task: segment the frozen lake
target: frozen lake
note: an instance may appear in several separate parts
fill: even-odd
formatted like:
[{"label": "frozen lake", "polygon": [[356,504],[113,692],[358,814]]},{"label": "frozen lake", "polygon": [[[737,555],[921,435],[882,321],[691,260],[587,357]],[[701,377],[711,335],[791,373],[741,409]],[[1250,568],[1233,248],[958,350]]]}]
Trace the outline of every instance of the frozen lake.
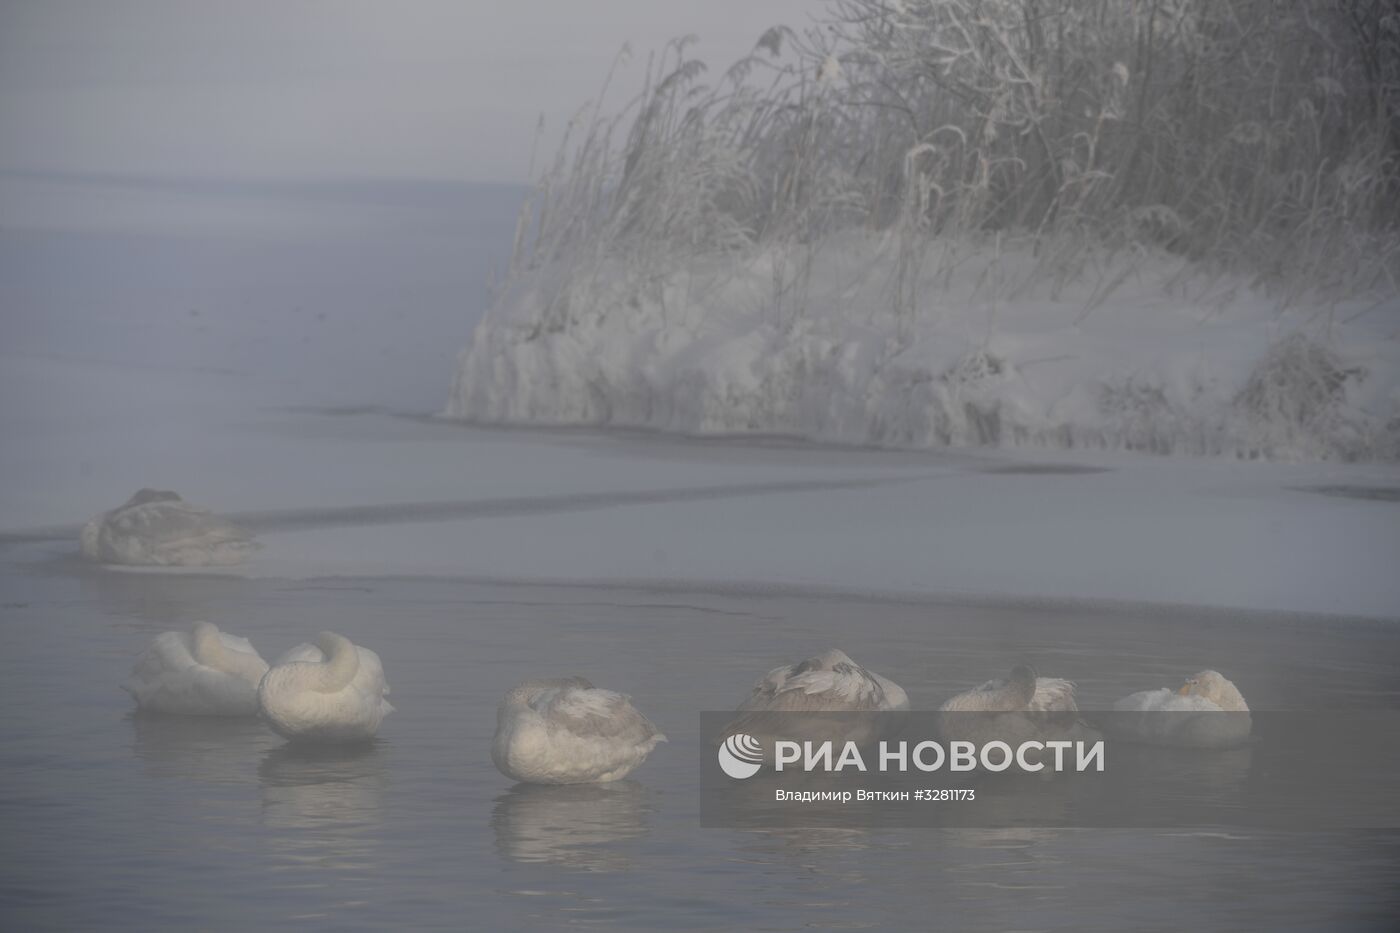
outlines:
[{"label": "frozen lake", "polygon": [[742,582],[907,593],[1130,601],[1400,618],[1400,577],[1391,569],[1400,547],[1396,464],[1290,464],[1160,458],[1089,451],[899,452],[811,447],[758,439],[696,442],[633,434],[483,430],[429,420],[447,401],[457,355],[488,299],[489,272],[505,260],[521,188],[417,183],[219,183],[133,178],[1,175],[0,181],[0,458],[0,535],[74,526],[146,486],[168,488],[222,513],[261,515],[266,549],[248,572],[270,577],[409,574],[520,580]]},{"label": "frozen lake", "polygon": [[[1228,672],[1257,706],[1400,709],[1400,507],[1396,466],[1181,461],[1096,453],[907,453],[815,448],[764,440],[692,442],[633,434],[488,430],[433,421],[480,303],[491,245],[507,241],[518,190],[182,188],[108,179],[2,179],[0,363],[0,690],[0,918],[6,928],[419,928],[842,929],[902,925],[969,929],[1132,929],[1149,916],[1174,929],[1334,929],[1390,926],[1400,847],[1395,835],[1057,830],[757,833],[699,828],[695,795],[698,711],[734,706],[763,671],[835,645],[906,686],[918,708],[1025,661],[1077,681],[1089,706],[1211,666]],[[203,618],[251,639],[267,657],[330,627],[382,654],[398,709],[371,750],[303,757],[260,726],[135,718],[117,686],[153,635]],[[671,738],[628,782],[607,788],[512,788],[488,759],[496,699],[519,679],[576,673],[631,695]],[[250,524],[266,545],[251,564],[228,576],[107,572],[74,564],[77,524],[145,486],[163,486]]]}]

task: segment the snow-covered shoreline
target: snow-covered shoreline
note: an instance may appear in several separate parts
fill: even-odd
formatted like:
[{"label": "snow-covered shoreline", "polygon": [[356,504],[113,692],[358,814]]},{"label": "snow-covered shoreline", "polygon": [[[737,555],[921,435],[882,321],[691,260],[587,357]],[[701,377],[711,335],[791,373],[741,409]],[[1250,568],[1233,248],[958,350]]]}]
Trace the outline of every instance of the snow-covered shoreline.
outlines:
[{"label": "snow-covered shoreline", "polygon": [[[445,384],[451,358],[425,352],[459,345],[468,323],[448,314],[378,315],[339,301],[366,278],[328,281],[299,315],[276,314],[297,292],[253,315],[235,300],[210,300],[197,318],[141,273],[164,262],[168,241],[133,245],[109,236],[90,245],[121,252],[133,278],[108,284],[122,304],[52,298],[15,316],[0,364],[0,533],[10,554],[33,546],[48,556],[77,558],[77,525],[147,486],[175,488],[222,514],[277,513],[258,533],[266,546],[241,573],[276,578],[401,575],[573,581],[666,581],[756,587],[831,587],[868,593],[978,594],[993,598],[1179,603],[1271,611],[1400,617],[1400,580],[1391,570],[1400,535],[1392,495],[1400,481],[1396,463],[1280,463],[1078,450],[895,451],[782,443],[752,437],[720,443],[616,431],[486,430],[381,412],[431,405],[431,383]],[[1106,303],[1084,312],[1084,292],[1016,294],[1027,270],[1009,245],[1001,251],[1005,282],[983,284],[954,256],[952,290],[929,287],[909,347],[883,369],[900,369],[919,354],[931,373],[983,346],[1016,364],[1010,390],[1054,392],[1088,369],[1081,359],[1063,359],[1076,339],[1098,365],[1188,373],[1192,359],[1227,368],[1295,330],[1307,328],[1369,377],[1348,386],[1347,412],[1382,405],[1396,308],[1337,306],[1332,337],[1301,308],[1282,314],[1262,297],[1214,307],[1227,282],[1170,293],[1149,262]],[[691,265],[692,282],[674,281],[653,337],[628,330],[644,318],[599,301],[573,308],[574,323],[533,343],[571,347],[586,361],[588,333],[618,336],[598,351],[670,354],[676,371],[724,348],[741,326],[761,332],[773,292],[773,267]],[[767,339],[775,346],[847,333],[822,315],[858,307],[847,357],[856,371],[894,321],[861,271],[853,248],[814,265],[808,313]],[[532,318],[520,293],[486,325],[507,347],[524,341]],[[357,240],[326,244],[333,264],[356,268],[368,246]],[[56,270],[76,261],[67,241],[49,241],[35,259]],[[497,399],[521,405],[563,395],[541,383]],[[260,254],[250,279],[275,279],[281,265]],[[393,354],[387,383],[371,365],[387,347]],[[35,529],[68,526],[60,540],[32,541]],[[943,260],[934,252],[925,268],[931,277]]]},{"label": "snow-covered shoreline", "polygon": [[[1206,278],[1172,256],[1120,256],[1065,283],[1042,279],[1030,251],[931,247],[909,314],[895,314],[886,295],[896,258],[889,237],[845,234],[805,257],[792,247],[773,247],[738,261],[696,260],[649,284],[640,286],[622,262],[604,261],[589,274],[551,275],[547,269],[528,279],[480,323],[466,349],[444,415],[489,424],[623,426],[689,435],[774,434],[820,442],[902,448],[968,447],[1105,448],[1159,453],[1292,460],[1393,460],[1400,456],[1400,341],[1386,326],[1400,315],[1400,296],[1288,308],[1239,277]],[[1117,281],[1107,302],[1095,304],[1106,280]]]},{"label": "snow-covered shoreline", "polygon": [[1061,6],[1050,12],[1028,3],[848,0],[817,13],[813,29],[771,28],[746,57],[712,74],[680,38],[653,57],[647,88],[634,101],[585,107],[519,217],[510,268],[462,359],[445,415],[481,423],[626,426],[693,435],[778,434],[819,442],[919,449],[973,446],[1119,450],[1277,460],[1394,460],[1400,457],[1400,230],[1393,112],[1357,103],[1378,100],[1374,70],[1359,66],[1373,41],[1330,4],[1311,3],[1246,21],[1213,4]]}]

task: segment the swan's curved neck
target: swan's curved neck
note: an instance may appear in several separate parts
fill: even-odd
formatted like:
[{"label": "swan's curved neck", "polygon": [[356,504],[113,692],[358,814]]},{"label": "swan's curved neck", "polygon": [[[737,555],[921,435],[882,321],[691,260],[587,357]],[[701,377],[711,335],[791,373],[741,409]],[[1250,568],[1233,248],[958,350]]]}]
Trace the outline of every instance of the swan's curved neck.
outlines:
[{"label": "swan's curved neck", "polygon": [[1028,708],[1034,700],[1037,688],[1036,680],[1032,679],[1028,682],[1020,682],[1011,684],[1009,688],[1011,698],[1010,703],[1011,707],[1018,710]]},{"label": "swan's curved neck", "polygon": [[338,635],[325,635],[319,641],[320,648],[326,655],[326,661],[320,665],[319,678],[315,688],[322,692],[337,692],[348,686],[358,671],[359,667],[358,649],[347,639]]},{"label": "swan's curved neck", "polygon": [[197,623],[192,630],[192,655],[201,664],[217,670],[227,670],[226,650],[217,627],[207,623]]},{"label": "swan's curved neck", "polygon": [[257,655],[238,650],[231,650],[224,642],[217,628],[210,624],[197,624],[192,633],[192,655],[196,661],[207,667],[242,679],[255,686],[267,669],[267,664]]}]

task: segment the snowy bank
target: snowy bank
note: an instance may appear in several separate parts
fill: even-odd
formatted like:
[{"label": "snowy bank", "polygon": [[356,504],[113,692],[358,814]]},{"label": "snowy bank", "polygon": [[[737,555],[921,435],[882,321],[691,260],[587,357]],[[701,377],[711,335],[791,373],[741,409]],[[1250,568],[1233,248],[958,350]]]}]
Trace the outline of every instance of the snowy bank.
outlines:
[{"label": "snowy bank", "polygon": [[906,314],[888,296],[902,248],[896,237],[848,232],[814,247],[774,246],[738,260],[698,259],[642,286],[623,260],[603,260],[586,276],[534,276],[485,317],[463,355],[445,416],[482,423],[627,426],[688,434],[778,434],[831,443],[921,448],[952,446],[1091,448],[1280,459],[1394,459],[1400,456],[1400,298],[1358,300],[1284,309],[1241,276],[1204,277],[1185,260],[1165,254],[1121,255],[1099,267],[1087,260],[1072,281],[1057,281],[1028,250],[989,243],[956,249],[938,241],[927,246]]},{"label": "snowy bank", "polygon": [[494,305],[463,356],[446,415],[486,423],[621,425],[695,434],[774,433],[833,443],[891,446],[1093,447],[1248,458],[1395,459],[1400,452],[1400,225],[1400,140],[1391,71],[1367,66],[1390,40],[1323,0],[1236,6],[1193,0],[1172,4],[1042,4],[1026,0],[845,0],[822,7],[804,31],[775,27],[759,37],[752,53],[712,79],[679,39],[653,59],[644,93],[610,113],[600,101],[583,110],[519,220],[513,258]]}]

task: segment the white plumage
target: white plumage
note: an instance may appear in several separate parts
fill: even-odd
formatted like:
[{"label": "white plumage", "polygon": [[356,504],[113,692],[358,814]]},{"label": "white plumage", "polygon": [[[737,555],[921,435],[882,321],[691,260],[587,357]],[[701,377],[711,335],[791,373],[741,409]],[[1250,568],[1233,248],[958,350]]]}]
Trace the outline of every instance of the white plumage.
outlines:
[{"label": "white plumage", "polygon": [[1029,665],[1016,665],[1007,678],[989,681],[949,699],[940,708],[940,731],[945,739],[968,741],[979,747],[991,741],[1005,741],[1014,748],[1027,741],[1092,741],[1102,737],[1080,720],[1073,682],[1059,678],[1041,678]]},{"label": "white plumage", "polygon": [[782,739],[819,743],[831,742],[842,748],[848,741],[866,747],[892,732],[897,726],[880,714],[909,709],[907,693],[893,681],[864,668],[838,649],[830,649],[822,654],[772,670],[757,682],[750,694],[738,707],[738,715],[724,728],[724,735],[746,734],[763,749],[763,759],[771,765],[776,741]]},{"label": "white plumage", "polygon": [[185,566],[229,565],[244,561],[259,546],[247,532],[206,510],[188,503],[174,492],[142,488],[124,504],[89,521],[80,532],[81,551],[88,559],[102,563],[132,565]]},{"label": "white plumage", "polygon": [[159,635],[137,663],[123,688],[133,696],[139,708],[149,711],[194,715],[250,716],[257,712],[257,686],[269,666],[247,640],[221,632],[210,622],[196,622],[189,633],[172,631]]},{"label": "white plumage", "polygon": [[354,742],[373,738],[385,716],[395,708],[384,698],[390,693],[379,656],[370,649],[354,645],[348,638],[332,632],[321,632],[315,645],[301,644],[279,657],[260,683],[257,693],[259,713],[277,733],[289,739],[325,742]]},{"label": "white plumage", "polygon": [[498,706],[497,725],[491,756],[500,772],[518,781],[540,784],[602,783],[621,779],[637,768],[656,745],[667,740],[632,704],[629,696],[596,688],[582,677],[524,682],[507,693]]},{"label": "white plumage", "polygon": [[909,709],[907,693],[895,683],[858,665],[841,650],[831,649],[820,655],[792,664],[773,669],[756,684],[750,696],[737,708],[744,712],[892,711]]},{"label": "white plumage", "polygon": [[1191,676],[1177,692],[1166,688],[1135,693],[1116,701],[1111,731],[1120,737],[1151,744],[1211,748],[1233,747],[1247,741],[1252,730],[1249,707],[1235,685],[1216,671],[1207,670]]},{"label": "white plumage", "polygon": [[939,708],[943,711],[1018,712],[1077,712],[1074,683],[1065,679],[1038,677],[1033,669],[1026,665],[1017,665],[1008,678],[991,680],[951,698]]}]

